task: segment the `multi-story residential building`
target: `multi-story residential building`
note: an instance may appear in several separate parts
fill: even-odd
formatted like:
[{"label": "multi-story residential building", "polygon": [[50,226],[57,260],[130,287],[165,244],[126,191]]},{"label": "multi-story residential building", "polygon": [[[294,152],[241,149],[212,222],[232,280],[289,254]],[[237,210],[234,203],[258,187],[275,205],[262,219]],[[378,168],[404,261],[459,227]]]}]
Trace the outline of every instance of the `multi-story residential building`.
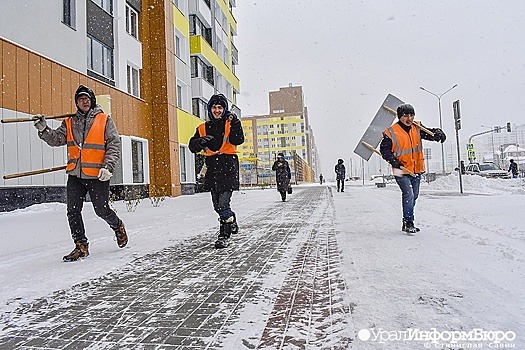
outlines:
[{"label": "multi-story residential building", "polygon": [[[236,0],[63,0],[33,1],[4,0],[0,13],[0,115],[1,119],[26,117],[36,114],[61,115],[75,112],[73,94],[80,83],[91,87],[97,96],[97,101],[115,121],[122,138],[122,155],[120,164],[111,180],[112,189],[118,192],[135,186],[145,195],[152,190],[158,195],[176,196],[185,193],[193,193],[195,177],[195,161],[186,146],[197,125],[205,118],[205,104],[212,93],[223,93],[229,98],[234,110],[241,114],[234,104],[240,87],[234,72],[238,57],[232,38],[236,33],[236,22],[231,12]],[[31,122],[0,124],[0,142],[3,146],[0,158],[0,172],[4,175],[63,165],[67,161],[66,147],[51,148],[39,140]],[[64,200],[66,175],[61,171],[0,180],[0,211],[52,200]],[[50,127],[57,127],[61,121],[49,120]]]},{"label": "multi-story residential building", "polygon": [[[256,169],[257,183],[269,183],[273,181],[274,173],[271,169],[277,153],[282,152],[289,161],[294,179],[298,181],[312,181],[317,171],[318,155],[313,136],[313,132],[308,122],[308,113],[304,103],[302,86],[289,86],[269,93],[270,114],[254,116],[242,120],[246,135],[246,142],[239,150],[241,162],[241,179],[245,184],[254,183],[253,174],[249,175],[250,171]],[[250,181],[243,180],[243,177]]]}]

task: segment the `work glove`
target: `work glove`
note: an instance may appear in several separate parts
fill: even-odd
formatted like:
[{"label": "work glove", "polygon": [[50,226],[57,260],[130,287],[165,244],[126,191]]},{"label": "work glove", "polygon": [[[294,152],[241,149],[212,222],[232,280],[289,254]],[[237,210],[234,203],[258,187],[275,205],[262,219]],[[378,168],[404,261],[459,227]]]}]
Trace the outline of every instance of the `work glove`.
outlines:
[{"label": "work glove", "polygon": [[106,168],[101,168],[99,171],[98,175],[98,179],[101,181],[108,181],[112,177],[112,173]]},{"label": "work glove", "polygon": [[439,142],[444,143],[446,139],[446,135],[445,134],[441,129],[437,128],[436,128],[431,131],[435,134],[434,135],[433,140]]},{"label": "work glove", "polygon": [[389,161],[389,162],[393,168],[397,168],[400,169],[402,165],[402,164],[398,159],[394,157],[394,158]]},{"label": "work glove", "polygon": [[35,115],[36,118],[39,118],[34,121],[34,125],[36,129],[40,132],[41,132],[46,129],[47,125],[47,123],[44,115]]},{"label": "work glove", "polygon": [[205,136],[204,136],[199,139],[199,143],[202,147],[206,147],[206,145],[207,145],[214,140],[214,137],[211,135],[207,135]]},{"label": "work glove", "polygon": [[237,122],[239,120],[237,116],[235,114],[228,111],[223,117],[224,120],[229,120],[233,123]]}]

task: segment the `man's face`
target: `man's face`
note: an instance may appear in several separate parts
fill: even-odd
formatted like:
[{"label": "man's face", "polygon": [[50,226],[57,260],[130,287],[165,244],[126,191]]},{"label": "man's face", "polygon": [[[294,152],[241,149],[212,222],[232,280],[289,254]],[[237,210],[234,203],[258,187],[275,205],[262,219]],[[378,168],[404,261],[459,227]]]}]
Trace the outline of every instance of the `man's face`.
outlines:
[{"label": "man's face", "polygon": [[91,106],[91,101],[89,97],[84,95],[83,95],[79,97],[76,102],[78,107],[83,113],[87,113],[90,110]]},{"label": "man's face", "polygon": [[221,119],[222,115],[224,111],[224,107],[221,105],[212,105],[211,107],[211,111],[214,118],[217,119]]},{"label": "man's face", "polygon": [[411,126],[413,124],[415,115],[413,114],[404,114],[400,119],[400,120],[403,124],[407,126]]}]

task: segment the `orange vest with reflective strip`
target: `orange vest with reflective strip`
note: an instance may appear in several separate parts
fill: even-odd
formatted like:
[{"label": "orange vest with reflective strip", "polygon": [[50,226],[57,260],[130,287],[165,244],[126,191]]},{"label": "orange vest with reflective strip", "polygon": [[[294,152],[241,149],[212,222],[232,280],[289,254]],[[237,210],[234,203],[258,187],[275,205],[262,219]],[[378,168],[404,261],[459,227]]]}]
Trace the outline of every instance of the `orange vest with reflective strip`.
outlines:
[{"label": "orange vest with reflective strip", "polygon": [[425,168],[422,141],[420,134],[420,128],[413,124],[409,133],[406,132],[400,125],[396,123],[383,132],[392,140],[392,151],[404,167],[416,174],[425,172]]},{"label": "orange vest with reflective strip", "polygon": [[[225,130],[223,138],[223,143],[218,151],[211,151],[207,146],[204,150],[204,154],[207,156],[211,156],[219,154],[229,154],[236,155],[236,146],[230,143],[229,142],[229,138],[231,127],[231,123],[229,119],[225,123]],[[206,130],[205,123],[202,123],[198,128],[199,133],[200,137],[206,136]]]},{"label": "orange vest with reflective strip", "polygon": [[97,177],[100,169],[102,168],[105,155],[105,142],[104,138],[107,119],[107,115],[103,113],[99,113],[95,117],[92,125],[84,141],[84,144],[80,146],[74,139],[72,129],[72,118],[66,119],[68,160],[66,171],[73,170],[80,163],[81,170],[85,175]]}]

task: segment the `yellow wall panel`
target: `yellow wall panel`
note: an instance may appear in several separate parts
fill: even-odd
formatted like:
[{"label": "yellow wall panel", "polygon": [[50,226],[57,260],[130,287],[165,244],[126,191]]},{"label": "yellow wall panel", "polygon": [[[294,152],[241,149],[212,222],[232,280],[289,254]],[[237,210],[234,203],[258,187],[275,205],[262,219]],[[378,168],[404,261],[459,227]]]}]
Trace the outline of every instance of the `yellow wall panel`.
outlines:
[{"label": "yellow wall panel", "polygon": [[17,94],[16,98],[17,100],[16,107],[17,105],[17,110],[22,111],[27,113],[29,110],[29,61],[29,52],[21,48],[18,48],[16,51],[17,66],[16,75],[16,86]]},{"label": "yellow wall panel", "polygon": [[40,79],[41,79],[39,87],[40,88],[41,104],[41,109],[40,113],[47,115],[52,115],[52,110],[51,105],[52,95],[51,62],[40,57]]},{"label": "yellow wall panel", "polygon": [[42,86],[40,57],[33,53],[29,53],[29,77],[29,110],[30,114],[37,114],[41,113],[42,106],[41,95]]}]

